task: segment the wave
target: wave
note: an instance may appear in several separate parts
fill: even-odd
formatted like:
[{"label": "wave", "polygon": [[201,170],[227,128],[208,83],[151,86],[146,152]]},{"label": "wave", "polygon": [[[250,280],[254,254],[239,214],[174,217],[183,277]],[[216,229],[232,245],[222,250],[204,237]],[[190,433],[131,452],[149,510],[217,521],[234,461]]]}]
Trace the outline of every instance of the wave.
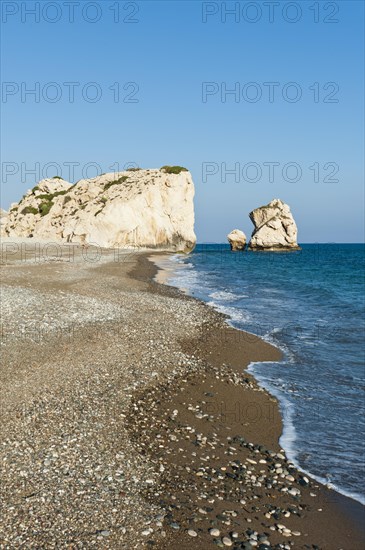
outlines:
[{"label": "wave", "polygon": [[[238,323],[243,322],[247,322],[250,320],[250,316],[248,313],[241,310],[233,307],[226,306],[214,301],[210,301],[206,303],[212,307],[216,310],[230,317],[230,321]],[[232,322],[231,326],[235,326]]]},{"label": "wave", "polygon": [[300,471],[328,488],[365,505],[365,496],[358,493],[348,490],[340,485],[331,483],[330,479],[314,474],[310,471],[302,467],[298,459],[299,450],[296,444],[298,437],[293,419],[295,416],[295,405],[285,397],[282,391],[276,388],[271,384],[262,376],[255,371],[255,367],[262,364],[275,364],[271,362],[254,362],[250,363],[247,369],[255,378],[260,385],[278,400],[281,415],[283,423],[283,430],[279,440],[279,444],[285,451],[286,456],[294,465]]},{"label": "wave", "polygon": [[242,298],[245,298],[249,296],[246,294],[239,294],[233,293],[225,290],[223,291],[216,291],[209,294],[209,296],[215,300],[228,301],[236,301]]}]

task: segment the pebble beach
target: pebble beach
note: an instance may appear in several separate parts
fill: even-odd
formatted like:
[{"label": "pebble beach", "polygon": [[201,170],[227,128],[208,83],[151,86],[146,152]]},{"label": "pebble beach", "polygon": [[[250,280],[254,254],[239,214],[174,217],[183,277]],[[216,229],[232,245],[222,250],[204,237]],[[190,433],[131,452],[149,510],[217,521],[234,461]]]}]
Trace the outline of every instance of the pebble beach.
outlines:
[{"label": "pebble beach", "polygon": [[209,549],[230,547],[236,549],[301,549],[359,550],[364,547],[364,507],[305,476],[289,461],[279,443],[282,421],[277,400],[262,389],[245,369],[253,361],[279,361],[282,352],[261,339],[228,326],[224,316],[203,303],[153,280],[157,270],[150,252],[99,250],[72,245],[47,246],[41,243],[2,240],[1,335],[1,516],[0,527],[0,548],[105,548]]}]

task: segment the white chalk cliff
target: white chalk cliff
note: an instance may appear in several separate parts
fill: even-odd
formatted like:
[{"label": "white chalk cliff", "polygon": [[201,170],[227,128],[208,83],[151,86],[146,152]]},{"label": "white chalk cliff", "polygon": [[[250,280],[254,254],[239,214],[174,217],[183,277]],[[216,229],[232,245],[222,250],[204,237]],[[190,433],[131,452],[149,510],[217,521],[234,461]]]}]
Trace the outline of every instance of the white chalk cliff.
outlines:
[{"label": "white chalk cliff", "polygon": [[274,199],[268,205],[257,208],[250,213],[249,216],[255,227],[249,245],[249,249],[254,250],[296,250],[300,249],[297,243],[297,227],[288,205],[279,199]]},{"label": "white chalk cliff", "polygon": [[246,236],[241,230],[235,229],[228,234],[227,237],[229,243],[232,251],[239,251],[244,250],[247,241]]},{"label": "white chalk cliff", "polygon": [[82,244],[92,243],[104,247],[148,248],[161,250],[190,252],[194,247],[197,240],[194,231],[194,186],[190,172],[179,167],[166,167],[152,170],[133,169],[118,173],[105,174],[92,179],[82,180],[73,185],[59,178],[42,180],[37,186],[27,192],[20,202],[11,205],[10,211],[1,225],[3,235],[18,237],[30,237]]}]

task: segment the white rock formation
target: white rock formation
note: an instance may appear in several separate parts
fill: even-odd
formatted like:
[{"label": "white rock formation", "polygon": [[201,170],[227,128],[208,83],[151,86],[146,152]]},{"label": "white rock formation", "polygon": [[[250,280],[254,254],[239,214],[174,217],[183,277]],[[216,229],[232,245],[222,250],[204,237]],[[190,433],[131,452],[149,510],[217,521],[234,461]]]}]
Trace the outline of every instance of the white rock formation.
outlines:
[{"label": "white rock formation", "polygon": [[255,227],[249,245],[249,249],[254,250],[296,250],[300,249],[297,243],[297,227],[288,205],[279,199],[274,199],[268,205],[260,207],[252,211],[249,215]]},{"label": "white rock formation", "polygon": [[0,208],[0,236],[5,236],[5,229],[7,222],[8,212]]},{"label": "white rock formation", "polygon": [[228,234],[227,237],[229,243],[232,251],[239,251],[244,250],[247,241],[246,236],[241,230],[235,229]]},{"label": "white rock formation", "polygon": [[61,179],[54,178],[43,180],[34,188],[28,191],[19,204],[12,204],[3,231],[5,235],[17,237],[30,237],[82,244],[92,243],[104,247],[147,248],[163,250],[189,252],[194,248],[196,241],[194,230],[194,186],[190,172],[184,170],[179,173],[168,173],[165,169],[135,170],[105,174],[89,180],[81,180],[74,185]]}]

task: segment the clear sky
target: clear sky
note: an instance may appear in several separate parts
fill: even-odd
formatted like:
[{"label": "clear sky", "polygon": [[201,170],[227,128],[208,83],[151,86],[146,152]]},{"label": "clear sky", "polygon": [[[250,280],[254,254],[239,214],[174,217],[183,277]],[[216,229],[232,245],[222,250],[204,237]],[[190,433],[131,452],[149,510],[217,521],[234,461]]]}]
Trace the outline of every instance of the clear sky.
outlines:
[{"label": "clear sky", "polygon": [[196,230],[199,242],[224,242],[229,231],[236,227],[250,234],[252,227],[247,212],[278,197],[290,204],[299,228],[299,242],[363,242],[364,160],[364,5],[362,1],[327,2],[318,1],[279,2],[119,1],[81,1],[27,2],[2,1],[2,187],[1,206],[6,209],[43,176],[59,175],[74,182],[84,176],[121,169],[129,163],[151,168],[174,163],[190,168],[196,185]]}]

